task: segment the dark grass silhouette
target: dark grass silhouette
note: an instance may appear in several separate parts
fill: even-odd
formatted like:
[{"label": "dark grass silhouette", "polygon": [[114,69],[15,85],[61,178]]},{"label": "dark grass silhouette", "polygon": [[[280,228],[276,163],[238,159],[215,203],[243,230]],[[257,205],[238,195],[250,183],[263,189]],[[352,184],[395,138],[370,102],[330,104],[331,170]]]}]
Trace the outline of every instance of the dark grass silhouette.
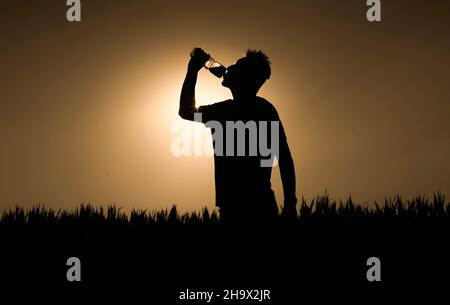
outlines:
[{"label": "dark grass silhouette", "polygon": [[[278,218],[276,222],[266,226],[221,225],[219,215],[205,208],[200,211],[180,214],[175,207],[159,211],[133,210],[129,215],[113,205],[106,208],[83,205],[72,211],[52,210],[39,205],[30,209],[17,208],[2,212],[0,219],[1,256],[0,275],[3,287],[33,287],[41,285],[59,291],[81,294],[94,292],[107,294],[113,291],[117,294],[143,291],[147,298],[177,302],[178,291],[188,289],[218,289],[222,288],[245,289],[271,289],[274,302],[289,299],[300,300],[309,295],[317,299],[330,297],[330,294],[316,291],[339,291],[339,296],[347,298],[362,292],[372,295],[398,294],[402,295],[408,291],[439,291],[439,286],[448,285],[450,251],[447,246],[450,235],[450,202],[439,192],[430,200],[424,197],[404,200],[400,197],[387,200],[382,204],[357,204],[349,197],[345,202],[333,200],[327,195],[319,196],[308,203],[303,198],[299,205],[299,217],[295,219]],[[70,283],[66,281],[66,259],[72,256],[80,257],[82,264],[82,283]],[[382,283],[369,283],[366,279],[366,259],[373,256],[379,257],[382,263]]]},{"label": "dark grass silhouette", "polygon": [[[39,204],[27,210],[18,206],[13,209],[3,211],[0,217],[0,225],[106,225],[111,224],[125,226],[160,225],[175,224],[188,224],[217,225],[220,217],[216,211],[211,212],[205,207],[200,212],[196,211],[180,214],[175,204],[170,210],[166,209],[158,211],[134,210],[128,215],[119,208],[113,205],[106,207],[96,207],[90,204],[81,204],[81,206],[72,211],[60,210],[56,211]],[[350,196],[345,202],[330,199],[329,195],[318,196],[309,203],[302,197],[299,209],[299,215],[294,223],[299,224],[318,220],[327,222],[336,220],[345,221],[368,220],[389,221],[430,222],[450,220],[450,204],[442,193],[435,193],[431,201],[422,195],[411,200],[404,200],[399,196],[385,200],[383,206],[377,203],[369,204],[355,204]]]}]

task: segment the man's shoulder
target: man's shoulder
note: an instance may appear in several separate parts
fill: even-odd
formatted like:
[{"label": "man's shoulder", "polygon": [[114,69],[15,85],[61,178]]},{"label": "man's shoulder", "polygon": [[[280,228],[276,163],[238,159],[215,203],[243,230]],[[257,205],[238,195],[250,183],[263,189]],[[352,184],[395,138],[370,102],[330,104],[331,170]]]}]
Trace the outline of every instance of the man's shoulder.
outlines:
[{"label": "man's shoulder", "polygon": [[275,107],[271,102],[264,98],[257,96],[257,102],[262,109],[263,109],[270,114],[276,115],[277,117],[277,111]]},{"label": "man's shoulder", "polygon": [[202,114],[202,120],[203,122],[214,121],[220,121],[227,117],[232,108],[232,100],[227,100],[223,101],[207,105],[201,106],[198,108],[198,112]]},{"label": "man's shoulder", "polygon": [[234,104],[234,101],[232,99],[229,99],[221,101],[211,104],[212,105],[225,105]]},{"label": "man's shoulder", "polygon": [[227,107],[232,105],[233,104],[233,100],[229,99],[227,100],[221,101],[214,103],[206,105],[203,105],[199,107],[200,111],[202,108],[203,110],[208,109],[212,109],[220,107]]}]

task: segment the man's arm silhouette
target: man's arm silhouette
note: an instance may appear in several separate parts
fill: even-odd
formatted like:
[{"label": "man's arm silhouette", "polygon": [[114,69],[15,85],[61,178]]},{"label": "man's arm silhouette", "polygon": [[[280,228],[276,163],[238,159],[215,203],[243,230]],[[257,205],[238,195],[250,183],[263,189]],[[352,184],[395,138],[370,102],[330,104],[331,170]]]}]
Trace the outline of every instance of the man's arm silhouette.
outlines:
[{"label": "man's arm silhouette", "polygon": [[188,120],[194,120],[194,114],[196,110],[195,103],[195,89],[198,73],[210,57],[211,56],[202,50],[203,49],[196,48],[193,53],[188,65],[188,69],[183,85],[180,98],[179,114],[181,118]]},{"label": "man's arm silhouette", "polygon": [[296,205],[297,201],[296,194],[296,181],[294,164],[288,144],[284,129],[282,125],[280,119],[280,130],[279,157],[278,163],[279,161],[280,174],[282,181],[284,196],[284,205],[282,215],[290,218],[297,217]]}]

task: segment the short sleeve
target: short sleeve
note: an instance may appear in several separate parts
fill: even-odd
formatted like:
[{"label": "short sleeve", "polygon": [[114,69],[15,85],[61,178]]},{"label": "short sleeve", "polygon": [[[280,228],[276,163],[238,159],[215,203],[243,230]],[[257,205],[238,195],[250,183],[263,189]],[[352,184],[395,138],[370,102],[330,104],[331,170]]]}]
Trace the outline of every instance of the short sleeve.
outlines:
[{"label": "short sleeve", "polygon": [[205,105],[198,107],[198,114],[196,115],[201,115],[201,120],[197,120],[195,121],[200,121],[203,123],[205,123],[213,119],[211,118],[214,117],[215,117],[217,112],[215,104],[211,104],[209,105]]},{"label": "short sleeve", "polygon": [[222,101],[224,102],[213,103],[215,104],[206,105],[198,107],[197,111],[197,115],[201,115],[201,119],[197,120],[205,124],[206,123],[210,121],[221,121],[224,116],[226,116],[227,111],[226,110],[228,107],[229,101]]},{"label": "short sleeve", "polygon": [[282,122],[276,109],[273,105],[265,100],[264,99],[265,111],[265,120],[271,121],[274,122],[278,122],[279,126],[279,139],[282,141],[286,141],[286,136],[284,128]]}]

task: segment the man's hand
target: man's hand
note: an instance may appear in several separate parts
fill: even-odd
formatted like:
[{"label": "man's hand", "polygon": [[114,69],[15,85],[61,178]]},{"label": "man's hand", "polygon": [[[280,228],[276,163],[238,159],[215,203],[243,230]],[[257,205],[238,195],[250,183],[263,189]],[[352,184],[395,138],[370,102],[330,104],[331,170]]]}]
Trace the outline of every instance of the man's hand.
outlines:
[{"label": "man's hand", "polygon": [[206,53],[203,49],[199,48],[195,48],[191,53],[191,58],[188,65],[188,70],[195,72],[198,72],[205,64],[210,58],[210,55]]}]

